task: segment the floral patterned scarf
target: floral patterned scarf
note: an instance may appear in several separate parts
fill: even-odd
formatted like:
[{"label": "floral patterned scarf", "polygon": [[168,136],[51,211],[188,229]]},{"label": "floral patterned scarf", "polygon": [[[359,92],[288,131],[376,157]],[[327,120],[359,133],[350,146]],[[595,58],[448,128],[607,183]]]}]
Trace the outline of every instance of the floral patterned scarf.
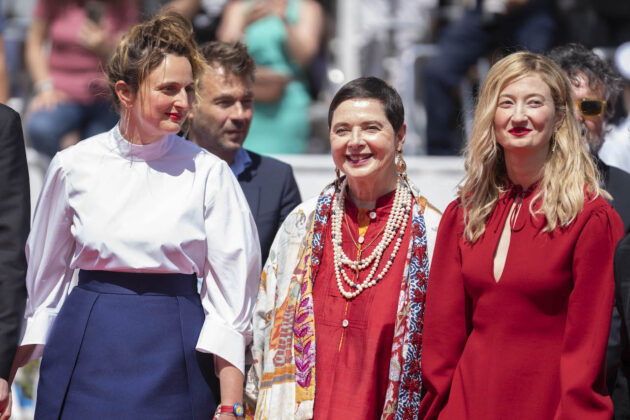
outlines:
[{"label": "floral patterned scarf", "polygon": [[[287,218],[276,238],[261,277],[261,284],[254,314],[254,343],[252,348],[253,364],[248,373],[246,388],[246,405],[248,418],[263,419],[312,419],[315,394],[315,328],[312,289],[323,254],[325,226],[329,222],[334,195],[340,193],[334,185],[329,185],[318,198],[314,211],[308,212],[308,203],[302,204]],[[407,183],[415,199],[412,209],[412,230],[401,287],[391,355],[386,398],[381,419],[417,419],[422,391],[421,372],[420,368],[424,306],[428,276],[429,264],[424,213],[427,202],[411,184]]]}]

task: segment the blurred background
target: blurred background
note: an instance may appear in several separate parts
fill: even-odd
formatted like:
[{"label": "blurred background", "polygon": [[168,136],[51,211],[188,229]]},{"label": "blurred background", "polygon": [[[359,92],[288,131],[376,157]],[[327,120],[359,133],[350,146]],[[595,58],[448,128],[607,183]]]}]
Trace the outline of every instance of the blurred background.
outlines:
[{"label": "blurred background", "polygon": [[[621,95],[607,133],[630,142],[628,115],[630,93],[630,37],[630,0],[206,0],[99,0],[0,0],[0,100],[22,114],[31,180],[31,192],[33,209],[50,159],[56,150],[73,144],[103,126],[111,126],[116,120],[99,76],[118,34],[135,22],[169,7],[187,16],[193,24],[198,41],[243,39],[260,68],[258,84],[273,94],[257,97],[255,116],[245,147],[292,164],[303,199],[317,194],[334,176],[329,150],[327,116],[329,101],[340,86],[359,76],[378,76],[390,82],[400,93],[405,106],[407,135],[404,151],[410,177],[433,203],[443,210],[454,197],[456,186],[465,171],[460,153],[470,131],[477,90],[492,63],[511,52],[523,49],[544,53],[555,46],[578,41],[613,63],[626,81],[625,95]],[[14,388],[14,419],[31,419],[37,374],[37,364],[21,369]],[[249,21],[233,11],[236,2],[250,11],[265,3],[293,25],[308,27],[309,31],[292,41],[277,17],[270,12]],[[291,42],[304,43],[303,55],[291,55],[286,45]],[[86,89],[79,91],[77,80],[87,79]]]}]

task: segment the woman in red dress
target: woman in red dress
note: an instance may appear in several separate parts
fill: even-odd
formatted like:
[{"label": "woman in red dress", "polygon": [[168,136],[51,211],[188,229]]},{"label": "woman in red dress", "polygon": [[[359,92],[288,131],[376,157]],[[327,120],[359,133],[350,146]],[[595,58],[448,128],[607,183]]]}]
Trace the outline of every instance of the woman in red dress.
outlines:
[{"label": "woman in red dress", "polygon": [[467,173],[458,193],[459,198],[449,205],[440,223],[427,294],[422,361],[423,382],[427,393],[421,405],[420,419],[611,419],[613,406],[606,390],[604,371],[606,346],[614,295],[612,261],[614,248],[624,229],[618,216],[604,198],[609,195],[599,187],[598,174],[579,135],[568,81],[554,63],[541,55],[519,51],[494,64],[482,88],[466,157]]}]

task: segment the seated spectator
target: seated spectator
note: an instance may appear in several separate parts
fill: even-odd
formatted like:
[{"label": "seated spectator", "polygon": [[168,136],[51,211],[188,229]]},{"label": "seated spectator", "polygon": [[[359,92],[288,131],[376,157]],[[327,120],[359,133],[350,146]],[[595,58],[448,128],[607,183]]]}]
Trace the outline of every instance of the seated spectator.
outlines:
[{"label": "seated spectator", "polygon": [[201,76],[199,86],[200,101],[193,106],[189,136],[196,144],[209,151],[227,162],[243,191],[255,220],[261,245],[262,263],[266,261],[271,246],[278,229],[291,210],[301,203],[300,193],[290,166],[273,158],[262,156],[241,147],[247,136],[253,115],[254,96],[253,91],[255,64],[245,45],[239,42],[232,44],[216,41],[203,45],[200,49],[203,56],[209,65]]},{"label": "seated spectator", "polygon": [[243,38],[257,65],[257,71],[254,91],[256,99],[254,116],[247,140],[247,148],[257,153],[270,154],[283,154],[302,153],[306,151],[309,132],[308,109],[311,101],[304,74],[307,66],[316,55],[319,49],[320,38],[323,30],[323,11],[321,5],[314,0],[234,0],[226,5],[223,18],[217,33],[218,39],[229,42],[236,41]]},{"label": "seated spectator", "polygon": [[[117,117],[108,98],[107,84],[103,75],[104,63],[126,30],[137,20],[138,12],[135,2],[122,0],[102,1],[67,0],[63,1],[47,0],[38,0],[33,13],[33,21],[27,33],[26,52],[27,66],[35,87],[35,94],[28,107],[26,130],[31,145],[39,151],[51,157],[61,148],[62,138],[72,132],[78,132],[75,138],[86,138],[108,130],[116,124]],[[50,40],[50,51],[45,47]]]}]

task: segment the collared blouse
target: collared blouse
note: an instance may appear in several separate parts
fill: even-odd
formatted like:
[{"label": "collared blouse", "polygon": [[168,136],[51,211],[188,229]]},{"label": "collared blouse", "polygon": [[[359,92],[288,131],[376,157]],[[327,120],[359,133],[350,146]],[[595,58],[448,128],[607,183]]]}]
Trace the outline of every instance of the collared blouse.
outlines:
[{"label": "collared blouse", "polygon": [[197,351],[217,354],[243,371],[245,348],[251,340],[251,315],[258,288],[260,269],[260,250],[256,228],[247,203],[227,163],[174,134],[147,145],[132,144],[123,138],[117,126],[111,131],[97,135],[56,154],[50,165],[36,209],[26,251],[28,260],[27,287],[29,295],[25,316],[27,320],[21,345],[36,344],[35,358],[41,355],[53,322],[70,291],[73,271],[77,269],[130,272],[195,274],[202,278],[201,299],[206,317],[197,345]]}]

